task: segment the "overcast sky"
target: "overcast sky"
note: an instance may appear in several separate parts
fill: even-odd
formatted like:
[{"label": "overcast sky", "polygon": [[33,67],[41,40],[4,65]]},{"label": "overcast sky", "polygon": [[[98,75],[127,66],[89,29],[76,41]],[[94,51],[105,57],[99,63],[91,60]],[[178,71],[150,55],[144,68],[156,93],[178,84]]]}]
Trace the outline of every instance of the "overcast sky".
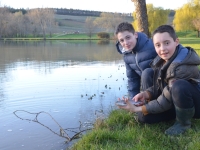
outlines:
[{"label": "overcast sky", "polygon": [[[134,10],[134,3],[130,0],[0,0],[1,7],[2,6],[9,6],[15,8],[25,8],[23,9],[30,8],[44,8],[48,7],[53,8],[65,8],[70,9],[70,8],[74,9],[87,10],[97,11],[108,12],[115,12],[128,13],[132,13]],[[146,0],[147,4],[151,3],[156,7],[161,7],[165,9],[176,9],[182,7],[186,2],[187,4],[188,0]]]}]

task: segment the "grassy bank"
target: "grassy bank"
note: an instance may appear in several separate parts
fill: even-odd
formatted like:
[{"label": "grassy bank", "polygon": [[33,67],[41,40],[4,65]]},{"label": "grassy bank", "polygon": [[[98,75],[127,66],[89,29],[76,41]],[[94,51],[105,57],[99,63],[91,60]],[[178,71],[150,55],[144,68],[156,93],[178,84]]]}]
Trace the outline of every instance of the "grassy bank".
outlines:
[{"label": "grassy bank", "polygon": [[[90,37],[86,35],[88,34],[84,34],[80,33],[82,34],[55,34],[51,37],[47,36],[49,35],[46,36],[45,40],[101,40],[97,35],[97,33],[95,33]],[[22,38],[4,38],[0,39],[6,41],[9,40],[17,41],[15,40],[28,41],[34,40],[36,41],[40,40],[44,40],[44,38],[43,37],[39,37],[35,38],[36,37],[28,36],[30,37]],[[114,34],[112,33],[110,33],[110,39],[113,40],[114,38]]]},{"label": "grassy bank", "polygon": [[134,119],[134,115],[126,112],[122,110],[113,110],[105,121],[97,121],[95,125],[93,130],[89,132],[79,141],[70,149],[73,150],[95,150],[99,149],[106,150],[147,150],[145,149],[152,150],[169,150],[174,149],[181,150],[185,149],[186,150],[192,150],[200,148],[200,120],[192,119],[192,128],[182,135],[174,137],[171,137],[164,134],[164,131],[173,125],[174,121],[155,124],[150,125],[148,124],[143,124],[139,123]]},{"label": "grassy bank", "polygon": [[[64,33],[56,33],[58,34],[53,34],[51,38],[49,35],[46,35],[45,41],[46,40],[101,40],[97,35],[97,33],[92,34],[92,36],[90,37],[85,33],[72,34]],[[196,41],[200,42],[200,38],[196,38],[196,33],[195,31],[192,31],[188,32],[177,32],[177,34],[181,41],[185,43],[197,43]],[[42,37],[36,37],[36,38],[31,35],[30,36],[23,38],[4,38],[0,39],[5,41],[8,40],[37,40],[44,40],[44,38]],[[115,40],[115,38],[114,33],[110,33],[110,40]]]},{"label": "grassy bank", "polygon": [[200,57],[200,38],[180,38],[180,43],[184,46],[189,46],[195,49],[195,50]]}]

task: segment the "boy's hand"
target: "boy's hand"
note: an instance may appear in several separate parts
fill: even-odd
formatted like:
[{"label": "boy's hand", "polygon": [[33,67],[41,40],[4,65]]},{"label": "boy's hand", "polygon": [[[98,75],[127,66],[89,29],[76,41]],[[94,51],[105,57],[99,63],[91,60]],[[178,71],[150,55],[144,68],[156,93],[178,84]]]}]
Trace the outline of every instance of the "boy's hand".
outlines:
[{"label": "boy's hand", "polygon": [[[122,100],[124,100],[126,104],[127,105],[121,106],[117,106],[121,109],[122,109],[132,112],[137,112],[141,111],[141,107],[138,107],[138,105],[136,106],[131,103],[128,98],[123,97]],[[120,98],[117,100],[121,100]]]},{"label": "boy's hand", "polygon": [[[134,96],[132,100],[137,101],[135,102],[140,101],[144,104],[145,104],[147,98],[148,100],[149,98],[147,92],[140,92],[142,93],[138,93],[138,94]],[[140,106],[141,106],[141,105],[140,104]]]}]

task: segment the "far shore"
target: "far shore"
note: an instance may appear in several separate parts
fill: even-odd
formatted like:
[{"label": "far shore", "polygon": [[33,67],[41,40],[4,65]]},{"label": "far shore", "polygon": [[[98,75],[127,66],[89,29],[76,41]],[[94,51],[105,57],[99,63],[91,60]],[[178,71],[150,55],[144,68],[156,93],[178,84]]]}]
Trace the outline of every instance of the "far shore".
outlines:
[{"label": "far shore", "polygon": [[110,33],[110,38],[107,39],[98,37],[97,34],[98,33],[93,33],[92,36],[88,36],[87,34],[80,33],[82,34],[55,34],[51,36],[50,35],[46,35],[46,37],[41,37],[43,36],[37,37],[30,36],[28,37],[17,37],[9,38],[11,37],[5,38],[0,38],[0,40],[7,41],[33,41],[50,40],[115,40],[114,35],[113,37],[113,33]]},{"label": "far shore", "polygon": [[[105,39],[93,38],[45,38],[47,39],[41,38],[4,38],[0,39],[0,40],[7,41],[34,41],[49,40],[105,40]],[[113,39],[106,39],[107,40],[115,40]]]},{"label": "far shore", "polygon": [[[36,41],[53,40],[98,40],[105,41],[112,40],[116,40],[116,36],[115,38],[114,33],[108,33],[110,34],[110,38],[106,39],[104,37],[104,39],[97,36],[97,33],[94,33],[90,36],[89,36],[85,33],[81,33],[79,34],[54,34],[51,36],[47,34],[45,38],[41,36],[39,37],[33,37],[33,35],[29,35],[28,37],[4,37],[0,38],[0,41]],[[189,40],[194,39],[199,41],[200,39],[200,38],[197,37],[195,33],[197,32],[187,32],[187,34],[184,32],[177,32],[178,37],[181,39],[185,40]]]}]

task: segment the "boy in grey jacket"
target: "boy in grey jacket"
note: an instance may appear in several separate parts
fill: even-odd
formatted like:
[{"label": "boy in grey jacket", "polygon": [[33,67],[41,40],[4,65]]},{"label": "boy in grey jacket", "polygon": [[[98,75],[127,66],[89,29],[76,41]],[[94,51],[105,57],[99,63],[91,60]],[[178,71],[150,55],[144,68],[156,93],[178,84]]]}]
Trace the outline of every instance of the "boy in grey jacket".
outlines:
[{"label": "boy in grey jacket", "polygon": [[153,61],[151,65],[154,71],[154,77],[153,86],[142,92],[138,94],[134,97],[134,101],[142,101],[143,105],[139,106],[132,105],[128,100],[129,99],[124,99],[127,104],[125,107],[119,106],[121,108],[138,114],[138,121],[146,123],[155,123],[163,121],[167,121],[176,118],[176,123],[164,132],[168,135],[178,135],[184,133],[187,129],[191,127],[191,118],[200,118],[200,76],[198,66],[200,63],[200,59],[196,52],[192,48],[188,47],[184,47],[180,44],[178,39],[173,28],[169,25],[162,25],[156,29],[153,33],[153,41],[156,51],[158,55]]},{"label": "boy in grey jacket", "polygon": [[157,56],[152,40],[147,37],[146,34],[140,32],[136,32],[131,24],[127,22],[123,22],[118,25],[118,26],[115,33],[118,40],[116,47],[119,53],[123,54],[123,58],[125,63],[126,69],[126,73],[128,80],[128,86],[129,98],[131,99],[142,90],[144,90],[153,85],[152,81],[153,75],[153,71],[150,66],[150,62]]}]

